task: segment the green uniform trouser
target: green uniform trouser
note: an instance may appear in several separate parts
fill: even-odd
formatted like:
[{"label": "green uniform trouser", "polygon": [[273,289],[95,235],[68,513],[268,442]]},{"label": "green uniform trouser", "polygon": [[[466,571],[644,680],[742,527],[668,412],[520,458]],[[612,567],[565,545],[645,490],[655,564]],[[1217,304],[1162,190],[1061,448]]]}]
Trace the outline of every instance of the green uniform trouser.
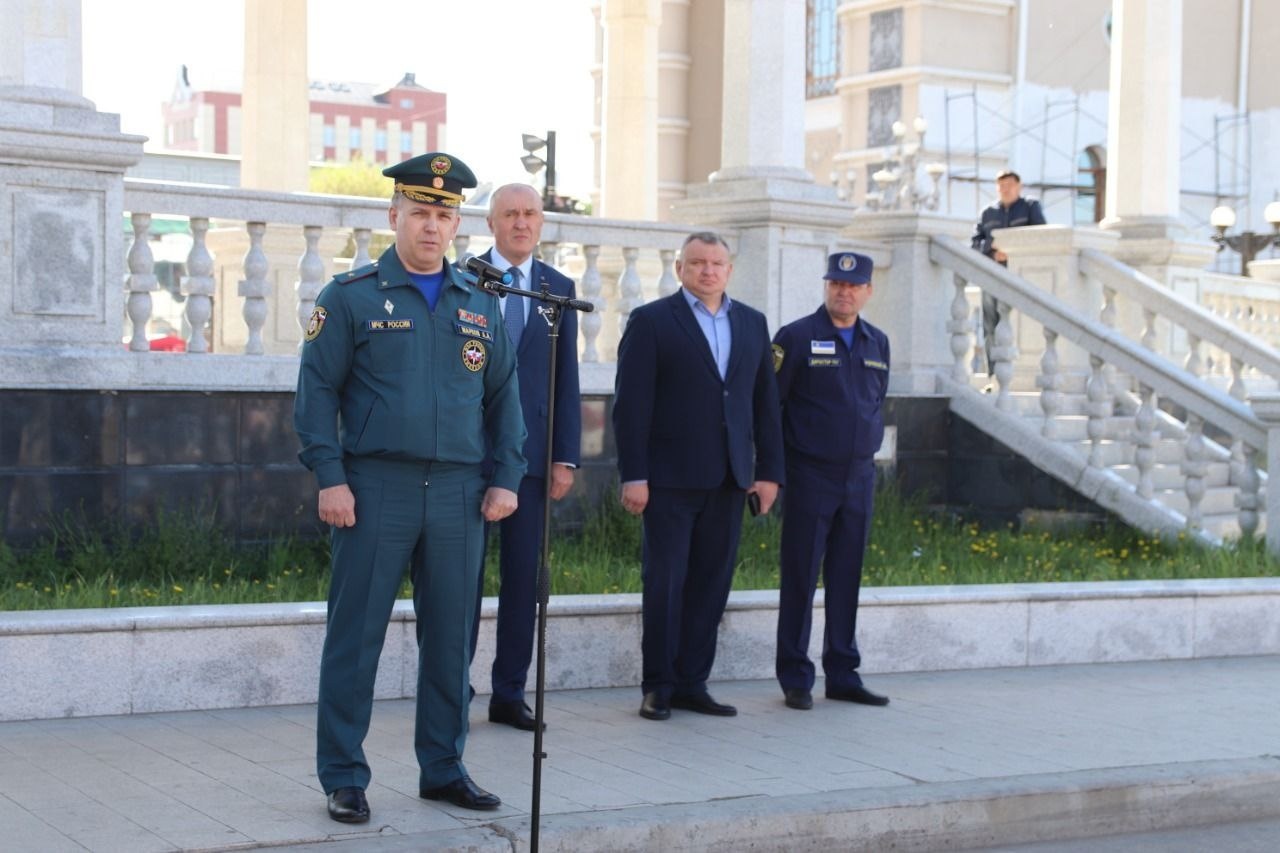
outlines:
[{"label": "green uniform trouser", "polygon": [[411,574],[419,649],[415,741],[421,789],[442,786],[467,774],[461,760],[468,729],[470,636],[474,617],[484,529],[480,508],[485,485],[479,466],[444,463],[405,463],[349,456],[345,464],[355,500],[356,526],[332,530],[332,573],[319,690],[317,741],[317,774],[326,793],[348,786],[367,788],[371,774],[362,746],[370,724],[376,672],[390,615],[406,566]]}]

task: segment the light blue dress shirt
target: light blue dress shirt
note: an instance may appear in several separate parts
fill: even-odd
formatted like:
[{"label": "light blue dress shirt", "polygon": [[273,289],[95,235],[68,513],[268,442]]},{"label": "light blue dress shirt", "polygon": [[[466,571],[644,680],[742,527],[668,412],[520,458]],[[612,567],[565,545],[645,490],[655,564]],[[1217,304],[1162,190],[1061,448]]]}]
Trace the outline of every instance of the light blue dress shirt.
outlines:
[{"label": "light blue dress shirt", "polygon": [[682,288],[682,292],[693,313],[696,320],[707,341],[722,380],[727,375],[732,338],[729,316],[732,303],[727,294],[723,296],[719,310],[714,314],[694,295],[687,288]]}]

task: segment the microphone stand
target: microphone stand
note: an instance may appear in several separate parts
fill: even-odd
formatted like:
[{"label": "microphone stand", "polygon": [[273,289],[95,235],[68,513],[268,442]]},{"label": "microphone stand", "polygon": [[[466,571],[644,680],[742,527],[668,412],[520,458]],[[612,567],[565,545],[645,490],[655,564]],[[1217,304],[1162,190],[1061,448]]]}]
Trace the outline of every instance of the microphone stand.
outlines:
[{"label": "microphone stand", "polygon": [[537,853],[539,846],[541,778],[542,761],[547,757],[543,749],[547,609],[549,600],[549,554],[553,449],[558,340],[564,309],[587,313],[594,310],[594,305],[588,301],[552,294],[545,284],[539,292],[508,286],[503,281],[480,275],[480,286],[495,293],[513,295],[542,302],[536,311],[546,320],[549,345],[549,368],[547,374],[548,411],[547,416],[546,465],[541,544],[536,591],[537,611],[536,670],[530,847],[531,853]]}]

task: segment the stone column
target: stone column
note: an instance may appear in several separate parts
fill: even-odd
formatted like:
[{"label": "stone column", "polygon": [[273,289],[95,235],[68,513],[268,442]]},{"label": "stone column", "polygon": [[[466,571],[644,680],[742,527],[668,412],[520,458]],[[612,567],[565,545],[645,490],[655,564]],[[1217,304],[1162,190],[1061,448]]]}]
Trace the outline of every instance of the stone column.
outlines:
[{"label": "stone column", "polygon": [[605,217],[652,220],[657,218],[658,150],[658,70],[659,30],[662,0],[603,0],[603,102],[601,112],[601,148],[603,159],[598,214]]},{"label": "stone column", "polygon": [[866,309],[866,318],[886,332],[892,345],[891,388],[895,393],[918,395],[937,394],[937,374],[950,374],[954,359],[950,349],[951,333],[946,329],[955,292],[953,273],[929,260],[931,237],[941,234],[965,241],[971,232],[972,224],[966,220],[932,213],[889,212],[859,214],[843,232],[846,238],[865,245],[888,246],[888,253],[871,251],[875,266],[873,281],[874,294]]},{"label": "stone column", "polygon": [[[1254,412],[1263,422],[1267,429],[1267,470],[1275,477],[1275,472],[1280,472],[1280,392],[1261,392],[1249,396],[1249,402]],[[1268,552],[1274,556],[1280,556],[1280,500],[1268,494],[1266,502],[1266,543]]]},{"label": "stone column", "polygon": [[245,0],[244,65],[241,136],[241,186],[245,188],[293,192],[308,190],[309,138],[309,82],[307,72],[307,0]]},{"label": "stone column", "polygon": [[1116,250],[1117,258],[1182,291],[1188,287],[1176,267],[1202,268],[1212,260],[1213,248],[1206,242],[1191,240],[1179,220],[1180,199],[1183,0],[1114,0],[1110,75],[1107,153],[1106,215],[1100,227],[1119,231],[1123,238]]},{"label": "stone column", "polygon": [[818,187],[803,166],[804,116],[805,3],[801,0],[725,0],[721,165],[706,184],[690,186],[688,198],[673,205],[676,220],[737,229],[740,236],[730,294],[765,312],[772,329],[814,309],[808,300],[789,299],[790,295],[804,293],[825,272],[825,257],[839,239],[838,230],[851,220],[853,206],[838,200],[832,187]]},{"label": "stone column", "polygon": [[[123,237],[123,173],[141,158],[143,137],[121,134],[117,115],[100,113],[81,94],[81,5],[79,0],[0,0],[0,183],[0,337],[9,353],[0,359],[0,376],[28,384],[56,376],[62,382],[91,381],[101,356],[84,354],[85,349],[124,356]],[[28,351],[34,358],[13,363],[13,351]]]}]

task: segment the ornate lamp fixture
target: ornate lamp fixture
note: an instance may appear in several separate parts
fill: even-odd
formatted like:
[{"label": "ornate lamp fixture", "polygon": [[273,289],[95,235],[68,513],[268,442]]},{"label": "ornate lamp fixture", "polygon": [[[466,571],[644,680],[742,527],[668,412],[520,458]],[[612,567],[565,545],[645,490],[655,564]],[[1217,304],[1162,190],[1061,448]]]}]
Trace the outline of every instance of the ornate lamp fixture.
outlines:
[{"label": "ornate lamp fixture", "polygon": [[1280,201],[1273,201],[1264,208],[1264,217],[1272,226],[1272,233],[1258,233],[1250,231],[1243,231],[1229,236],[1226,231],[1236,224],[1236,215],[1233,209],[1225,205],[1217,207],[1210,213],[1210,223],[1216,231],[1211,237],[1218,245],[1218,252],[1227,247],[1239,253],[1241,260],[1240,276],[1249,276],[1248,265],[1254,260],[1257,254],[1273,245],[1280,245]]},{"label": "ornate lamp fixture", "polygon": [[867,192],[866,205],[873,210],[936,210],[939,204],[941,179],[945,172],[945,166],[935,160],[924,165],[924,170],[931,182],[928,192],[921,192],[918,179],[919,159],[924,144],[927,122],[922,116],[917,116],[912,123],[918,140],[911,143],[906,142],[906,124],[900,120],[892,124],[892,132],[897,144],[897,152],[888,154],[886,165],[871,176],[877,190]]}]

